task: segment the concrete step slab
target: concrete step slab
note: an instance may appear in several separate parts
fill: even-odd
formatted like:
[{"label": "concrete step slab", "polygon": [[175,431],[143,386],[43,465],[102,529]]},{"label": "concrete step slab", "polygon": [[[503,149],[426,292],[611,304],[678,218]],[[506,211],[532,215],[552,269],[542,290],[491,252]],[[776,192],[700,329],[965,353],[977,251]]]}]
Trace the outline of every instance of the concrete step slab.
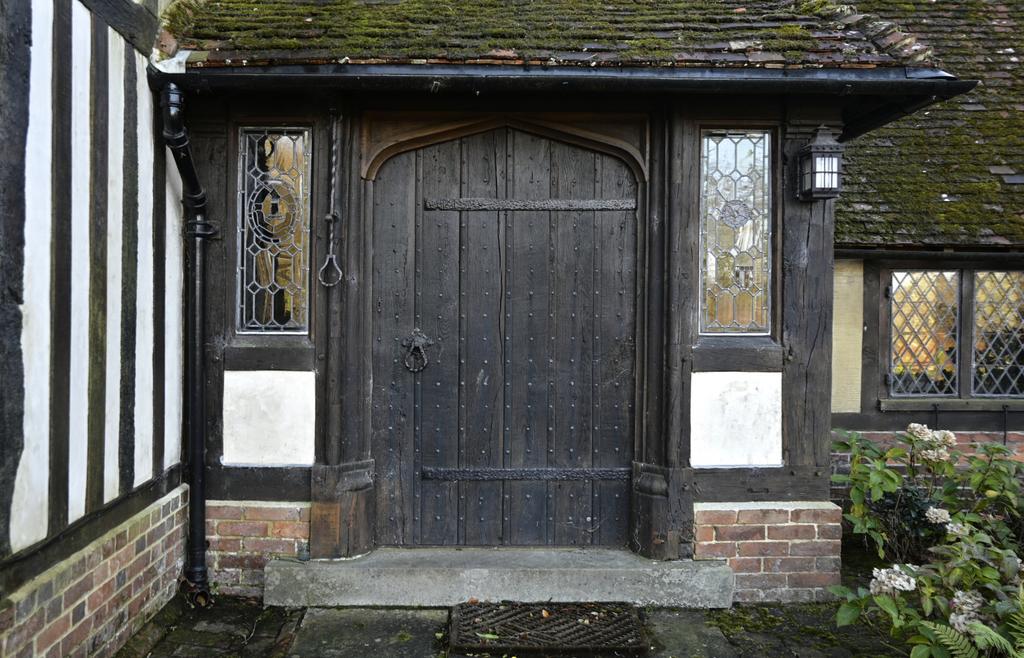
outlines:
[{"label": "concrete step slab", "polygon": [[473,598],[492,601],[509,600],[528,602],[558,601],[562,602],[615,601],[655,607],[724,608],[731,606],[733,593],[733,572],[724,562],[698,561],[653,561],[629,552],[603,549],[461,548],[382,548],[355,559],[310,561],[273,560],[266,566],[264,601],[266,605],[323,607],[357,606],[447,607]]}]

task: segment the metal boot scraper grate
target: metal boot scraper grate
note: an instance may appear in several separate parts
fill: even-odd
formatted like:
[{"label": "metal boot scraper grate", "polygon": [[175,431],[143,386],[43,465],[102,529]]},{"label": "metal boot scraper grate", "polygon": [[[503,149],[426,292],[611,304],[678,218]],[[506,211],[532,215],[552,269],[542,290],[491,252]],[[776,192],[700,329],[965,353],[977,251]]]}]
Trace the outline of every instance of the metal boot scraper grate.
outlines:
[{"label": "metal boot scraper grate", "polygon": [[470,603],[460,604],[451,609],[449,620],[449,644],[452,652],[501,654],[511,652],[532,654],[633,656],[642,655],[647,649],[638,608],[622,603],[547,603],[531,604],[510,602],[494,603]]}]

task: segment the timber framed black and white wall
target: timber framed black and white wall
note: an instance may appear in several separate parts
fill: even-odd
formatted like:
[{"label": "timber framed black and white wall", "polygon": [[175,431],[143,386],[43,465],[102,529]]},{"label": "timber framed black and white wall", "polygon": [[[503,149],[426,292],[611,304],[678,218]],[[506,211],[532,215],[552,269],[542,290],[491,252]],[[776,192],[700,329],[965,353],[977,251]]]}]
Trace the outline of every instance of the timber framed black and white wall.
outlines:
[{"label": "timber framed black and white wall", "polygon": [[29,560],[41,568],[103,532],[178,484],[181,453],[183,340],[182,313],[181,184],[161,142],[158,105],[147,81],[148,56],[157,27],[157,4],[90,0],[34,0],[0,9],[6,47],[12,54],[2,73],[4,103],[0,117],[10,150],[3,169],[3,322],[0,326],[4,382],[0,444],[0,581],[9,585],[32,574],[19,567]]}]

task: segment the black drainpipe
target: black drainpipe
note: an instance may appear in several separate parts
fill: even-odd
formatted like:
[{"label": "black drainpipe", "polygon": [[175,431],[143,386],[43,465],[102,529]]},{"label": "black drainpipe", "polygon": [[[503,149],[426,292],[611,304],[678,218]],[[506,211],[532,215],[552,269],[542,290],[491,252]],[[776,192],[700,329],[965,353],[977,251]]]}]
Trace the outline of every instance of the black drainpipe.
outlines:
[{"label": "black drainpipe", "polygon": [[183,203],[187,216],[185,231],[187,280],[185,306],[186,344],[185,373],[187,396],[186,428],[189,495],[189,532],[185,571],[186,593],[192,603],[204,607],[211,602],[206,561],[205,508],[204,474],[206,437],[206,405],[204,392],[205,372],[204,351],[205,341],[205,242],[216,234],[216,229],[206,218],[206,194],[198,175],[189,144],[189,137],[184,125],[183,109],[184,94],[175,83],[167,83],[162,89],[163,137],[173,155],[183,183]]}]

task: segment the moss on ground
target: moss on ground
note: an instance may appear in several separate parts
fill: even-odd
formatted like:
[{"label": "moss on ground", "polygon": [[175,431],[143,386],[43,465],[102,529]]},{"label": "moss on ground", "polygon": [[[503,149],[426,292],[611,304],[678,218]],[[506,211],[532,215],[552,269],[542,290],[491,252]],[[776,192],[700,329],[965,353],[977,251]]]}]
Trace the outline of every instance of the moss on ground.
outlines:
[{"label": "moss on ground", "polygon": [[718,628],[740,654],[761,657],[808,655],[850,656],[860,658],[871,658],[901,655],[898,647],[892,646],[887,638],[875,629],[858,624],[840,629],[835,626],[836,603],[808,603],[804,604],[734,606],[728,610],[714,611],[708,614],[707,625]]}]

